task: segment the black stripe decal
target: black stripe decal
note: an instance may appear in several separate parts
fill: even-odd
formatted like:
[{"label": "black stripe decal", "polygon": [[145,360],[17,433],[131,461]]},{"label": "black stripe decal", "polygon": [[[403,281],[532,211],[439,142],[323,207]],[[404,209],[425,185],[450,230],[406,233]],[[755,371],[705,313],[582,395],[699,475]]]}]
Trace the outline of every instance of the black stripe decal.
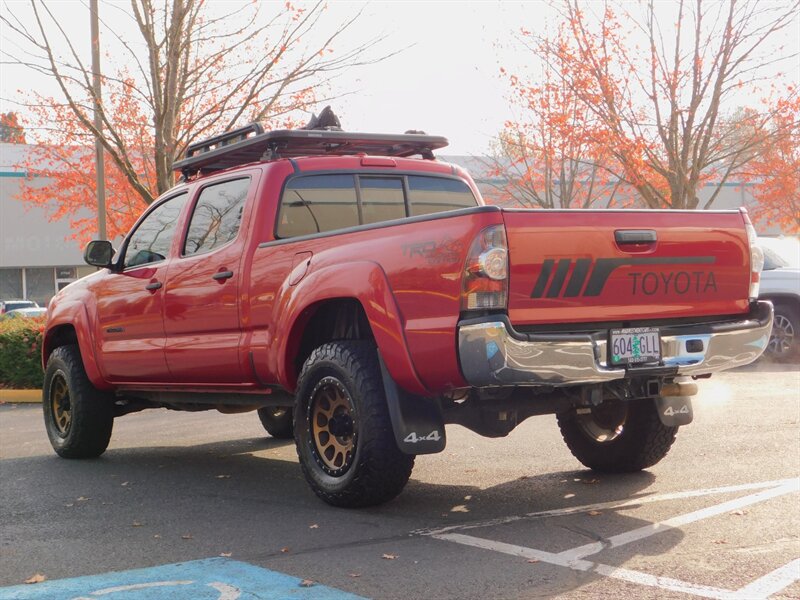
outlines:
[{"label": "black stripe decal", "polygon": [[570,259],[560,259],[552,282],[548,290],[547,295],[548,298],[555,298],[559,296],[569,268],[571,261]]},{"label": "black stripe decal", "polygon": [[542,269],[531,294],[531,298],[541,298],[544,292],[547,283],[551,275],[554,264],[554,260],[550,259],[545,259],[542,265]]},{"label": "black stripe decal", "polygon": [[576,264],[566,289],[564,297],[578,297],[586,279],[591,263],[591,259],[584,258],[576,260]]}]

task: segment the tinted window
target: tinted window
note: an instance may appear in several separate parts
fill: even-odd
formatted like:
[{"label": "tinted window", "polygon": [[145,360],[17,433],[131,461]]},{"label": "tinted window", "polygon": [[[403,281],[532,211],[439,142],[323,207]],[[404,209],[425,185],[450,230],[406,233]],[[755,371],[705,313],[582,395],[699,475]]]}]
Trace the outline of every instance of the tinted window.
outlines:
[{"label": "tinted window", "polygon": [[405,217],[406,213],[403,189],[401,179],[395,178],[359,177],[362,207],[362,220],[364,224],[376,223]]},{"label": "tinted window", "polygon": [[320,175],[296,178],[288,183],[283,194],[277,231],[278,237],[284,238],[334,230],[359,225],[359,219],[354,180],[354,175]]},{"label": "tinted window", "polygon": [[477,206],[477,201],[467,184],[460,180],[419,176],[408,176],[411,215],[416,216],[469,207]]},{"label": "tinted window", "polygon": [[188,197],[188,193],[183,193],[168,200],[161,204],[146,217],[131,235],[126,251],[124,261],[124,267],[131,267],[164,260],[168,255],[181,210]]},{"label": "tinted window", "polygon": [[184,250],[185,255],[198,254],[208,252],[233,240],[236,236],[239,230],[242,214],[250,183],[250,179],[246,178],[220,183],[204,188],[201,192],[191,218]]}]

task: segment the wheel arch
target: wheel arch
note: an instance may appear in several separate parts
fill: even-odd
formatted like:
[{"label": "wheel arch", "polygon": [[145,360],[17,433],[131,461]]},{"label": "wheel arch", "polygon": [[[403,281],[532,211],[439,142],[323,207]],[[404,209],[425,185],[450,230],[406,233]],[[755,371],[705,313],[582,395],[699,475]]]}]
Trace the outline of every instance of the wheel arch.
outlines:
[{"label": "wheel arch", "polygon": [[285,290],[280,306],[279,328],[276,332],[279,379],[287,390],[294,391],[302,363],[316,346],[337,339],[374,339],[391,375],[398,385],[412,393],[428,395],[429,393],[420,381],[412,364],[404,334],[402,318],[385,274],[378,263],[363,261],[326,267],[310,274],[298,284]]},{"label": "wheel arch", "polygon": [[111,389],[103,377],[94,350],[94,341],[89,326],[89,317],[85,306],[77,304],[69,305],[59,304],[56,312],[48,317],[47,327],[43,337],[42,350],[42,367],[46,370],[48,360],[53,351],[60,346],[74,344],[78,346],[83,364],[87,375],[92,384],[99,389]]}]

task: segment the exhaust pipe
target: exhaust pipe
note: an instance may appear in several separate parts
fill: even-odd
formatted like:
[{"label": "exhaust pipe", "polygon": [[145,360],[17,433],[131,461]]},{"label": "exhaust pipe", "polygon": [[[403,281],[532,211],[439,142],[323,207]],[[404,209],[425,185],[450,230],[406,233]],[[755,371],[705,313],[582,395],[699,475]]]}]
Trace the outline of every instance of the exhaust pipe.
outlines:
[{"label": "exhaust pipe", "polygon": [[696,383],[692,382],[673,382],[669,383],[664,383],[661,387],[661,391],[660,395],[663,397],[688,397],[696,395],[698,392],[698,387]]}]

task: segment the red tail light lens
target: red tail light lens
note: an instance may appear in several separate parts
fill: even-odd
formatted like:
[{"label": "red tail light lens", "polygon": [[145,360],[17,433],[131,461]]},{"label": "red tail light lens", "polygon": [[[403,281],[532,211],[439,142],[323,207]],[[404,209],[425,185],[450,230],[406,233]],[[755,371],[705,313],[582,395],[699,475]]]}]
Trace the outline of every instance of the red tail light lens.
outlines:
[{"label": "red tail light lens", "polygon": [[482,230],[472,243],[466,260],[463,281],[461,311],[503,309],[507,308],[508,284],[508,252],[504,225],[495,225]]}]

